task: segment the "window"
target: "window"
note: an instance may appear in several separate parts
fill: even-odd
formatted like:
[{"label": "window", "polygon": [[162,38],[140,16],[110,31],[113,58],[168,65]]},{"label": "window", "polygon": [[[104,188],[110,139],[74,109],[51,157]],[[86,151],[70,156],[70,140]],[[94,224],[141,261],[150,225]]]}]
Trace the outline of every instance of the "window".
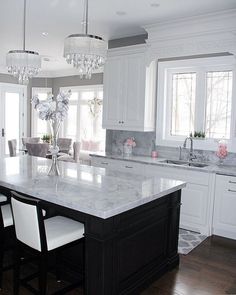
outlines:
[{"label": "window", "polygon": [[196,88],[196,73],[177,73],[172,75],[172,81],[173,88],[172,99],[172,114],[171,118],[172,122],[171,127],[171,135],[189,135],[193,131],[194,127],[194,120]]},{"label": "window", "polygon": [[66,118],[63,124],[62,132],[62,136],[72,138],[73,141],[81,141],[81,150],[86,151],[94,151],[96,152],[105,150],[105,138],[106,134],[104,129],[102,129],[102,113],[103,91],[103,87],[99,85],[94,85],[92,86],[86,86],[66,88],[61,88],[61,90],[66,91],[70,89],[72,93],[69,104],[68,116]]},{"label": "window", "polygon": [[210,149],[215,148],[215,141],[224,138],[233,142],[235,137],[234,128],[235,109],[233,98],[233,81],[235,78],[235,63],[232,56],[219,57],[192,59],[179,61],[159,62],[157,114],[157,144],[176,146],[192,133],[197,132],[205,133],[205,140],[197,143],[198,148],[205,148]]},{"label": "window", "polygon": [[[44,120],[39,119],[38,112],[34,109],[32,107],[32,124],[31,135],[34,137],[38,137],[42,138],[44,134],[50,134],[50,128],[48,122]],[[38,95],[40,101],[41,100],[42,101],[47,99],[49,94],[53,93],[51,88],[32,88],[32,97],[36,95]]]},{"label": "window", "polygon": [[207,93],[206,116],[206,121],[205,130],[207,138],[220,138],[224,137],[230,139],[231,110],[232,106],[232,71],[226,71],[220,72],[209,72],[206,74],[207,84]]}]

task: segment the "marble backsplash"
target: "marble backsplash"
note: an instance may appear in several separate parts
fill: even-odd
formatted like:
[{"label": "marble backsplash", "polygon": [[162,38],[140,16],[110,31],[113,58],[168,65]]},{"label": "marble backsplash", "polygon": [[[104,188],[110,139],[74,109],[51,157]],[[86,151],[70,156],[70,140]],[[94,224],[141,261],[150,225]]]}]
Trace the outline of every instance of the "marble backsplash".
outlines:
[{"label": "marble backsplash", "polygon": [[[151,156],[151,152],[153,148],[155,141],[155,136],[156,136],[155,132],[141,132],[125,131],[121,131],[107,130],[106,137],[106,152],[119,155],[123,153],[123,145],[125,140],[129,137],[134,137],[136,142],[136,146],[133,150],[133,155]],[[215,151],[198,150],[194,149],[194,152],[197,158],[196,160],[202,162],[219,163],[219,158],[215,155]],[[161,157],[171,159],[179,159],[179,148],[159,146],[156,146],[156,150],[158,151],[158,156]],[[227,165],[236,165],[236,153],[229,153],[226,159],[223,160],[223,164]],[[182,149],[182,160],[187,159],[188,155],[188,149]]]}]

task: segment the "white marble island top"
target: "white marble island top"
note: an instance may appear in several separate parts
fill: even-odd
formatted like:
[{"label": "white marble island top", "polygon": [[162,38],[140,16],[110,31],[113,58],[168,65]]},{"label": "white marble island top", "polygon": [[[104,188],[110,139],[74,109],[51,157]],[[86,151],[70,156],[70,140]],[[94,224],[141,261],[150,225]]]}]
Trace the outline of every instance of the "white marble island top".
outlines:
[{"label": "white marble island top", "polygon": [[92,167],[73,163],[59,162],[59,167],[62,175],[58,177],[50,177],[46,175],[51,164],[51,160],[41,158],[26,156],[19,157],[0,159],[0,185],[19,192],[24,193],[43,200],[88,214],[105,219],[137,207],[168,194],[183,188],[186,184],[181,181],[155,177],[145,177],[141,175],[128,173],[123,173],[108,169]]}]

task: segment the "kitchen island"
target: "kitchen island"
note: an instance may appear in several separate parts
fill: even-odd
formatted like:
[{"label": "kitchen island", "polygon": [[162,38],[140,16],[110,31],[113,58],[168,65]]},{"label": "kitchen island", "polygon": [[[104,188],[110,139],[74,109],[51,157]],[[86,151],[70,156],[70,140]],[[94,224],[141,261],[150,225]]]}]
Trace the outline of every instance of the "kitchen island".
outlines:
[{"label": "kitchen island", "polygon": [[12,190],[43,200],[47,204],[59,208],[67,215],[85,224],[85,294],[94,295],[137,294],[154,280],[169,270],[177,266],[179,262],[179,257],[177,251],[181,197],[181,189],[185,186],[185,182],[168,179],[145,176],[132,173],[123,173],[113,170],[63,162],[59,162],[61,177],[48,177],[47,173],[52,161],[46,159],[27,156],[0,159],[0,182],[1,190],[5,192]]}]

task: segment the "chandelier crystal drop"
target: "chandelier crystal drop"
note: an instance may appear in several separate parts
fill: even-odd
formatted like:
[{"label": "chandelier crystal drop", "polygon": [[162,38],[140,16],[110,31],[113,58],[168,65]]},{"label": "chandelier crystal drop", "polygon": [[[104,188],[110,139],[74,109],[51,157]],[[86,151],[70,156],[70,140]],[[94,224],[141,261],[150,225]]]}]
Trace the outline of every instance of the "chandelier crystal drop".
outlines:
[{"label": "chandelier crystal drop", "polygon": [[8,73],[12,75],[18,79],[19,84],[23,84],[27,85],[29,81],[29,79],[37,75],[41,67],[41,58],[38,53],[34,51],[30,51],[25,49],[25,38],[26,16],[26,0],[24,0],[24,12],[23,33],[23,50],[10,50],[7,55],[6,58],[6,63],[8,71]]},{"label": "chandelier crystal drop", "polygon": [[85,25],[85,34],[74,34],[69,36],[65,39],[64,48],[64,56],[68,64],[72,64],[74,68],[78,69],[81,78],[86,77],[84,78],[90,79],[93,72],[97,70],[105,64],[107,52],[107,43],[101,37],[93,35],[88,34],[88,0],[85,0],[85,21],[83,22]]}]

